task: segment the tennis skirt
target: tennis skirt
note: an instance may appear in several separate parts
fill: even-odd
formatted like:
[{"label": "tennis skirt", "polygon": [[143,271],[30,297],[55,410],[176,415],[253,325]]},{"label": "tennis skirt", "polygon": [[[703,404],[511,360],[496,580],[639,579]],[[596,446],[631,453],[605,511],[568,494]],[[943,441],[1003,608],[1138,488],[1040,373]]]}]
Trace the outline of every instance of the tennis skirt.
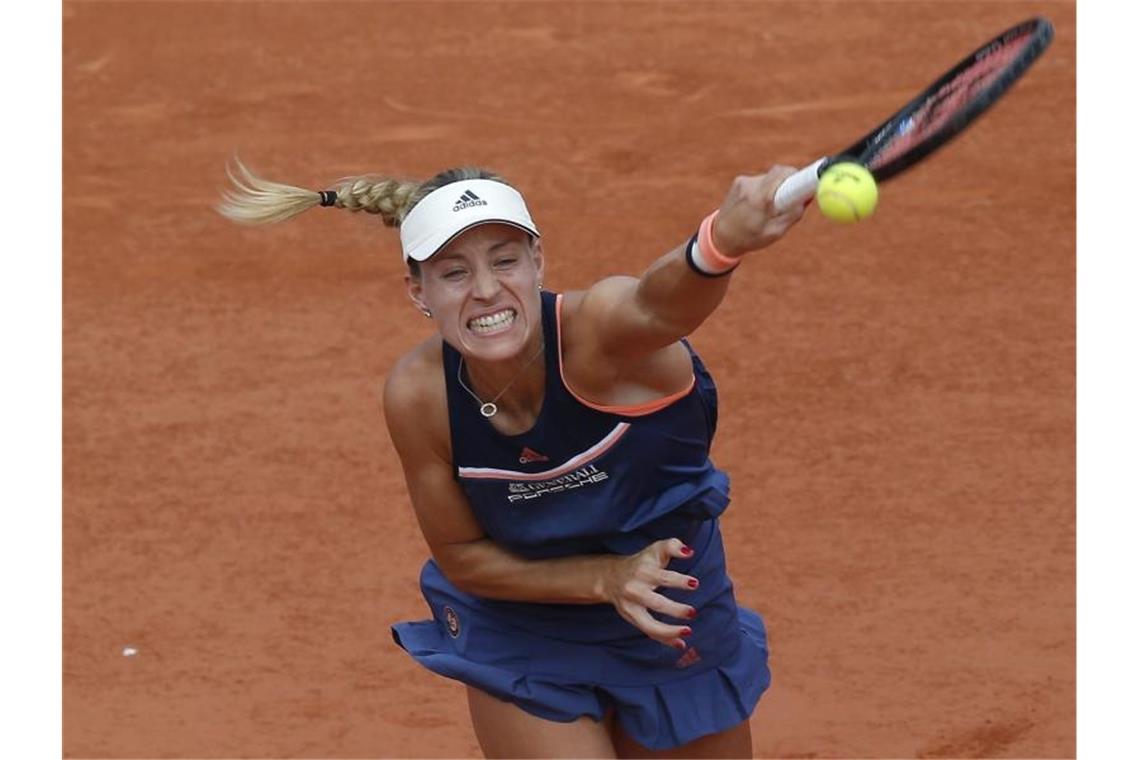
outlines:
[{"label": "tennis skirt", "polygon": [[765,625],[759,614],[737,605],[725,570],[724,555],[716,520],[712,522],[693,559],[673,562],[669,568],[699,577],[702,586],[695,592],[658,591],[698,609],[686,650],[675,650],[649,638],[619,616],[611,605],[565,605],[504,602],[476,597],[457,590],[430,559],[421,572],[421,588],[433,614],[430,620],[398,623],[391,628],[395,642],[431,672],[466,683],[544,719],[568,723],[586,715],[599,722],[611,709],[622,728],[640,744],[655,750],[675,748],[707,735],[724,731],[748,719],[771,682]]}]

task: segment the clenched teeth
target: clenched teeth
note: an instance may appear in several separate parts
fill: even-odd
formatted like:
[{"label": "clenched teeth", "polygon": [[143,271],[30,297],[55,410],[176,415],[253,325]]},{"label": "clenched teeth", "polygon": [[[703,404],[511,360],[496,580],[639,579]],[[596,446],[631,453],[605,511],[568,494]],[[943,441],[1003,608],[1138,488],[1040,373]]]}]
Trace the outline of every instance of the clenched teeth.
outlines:
[{"label": "clenched teeth", "polygon": [[512,323],[517,313],[512,309],[505,309],[496,313],[471,319],[468,323],[468,327],[474,331],[479,332],[488,332],[505,326]]}]

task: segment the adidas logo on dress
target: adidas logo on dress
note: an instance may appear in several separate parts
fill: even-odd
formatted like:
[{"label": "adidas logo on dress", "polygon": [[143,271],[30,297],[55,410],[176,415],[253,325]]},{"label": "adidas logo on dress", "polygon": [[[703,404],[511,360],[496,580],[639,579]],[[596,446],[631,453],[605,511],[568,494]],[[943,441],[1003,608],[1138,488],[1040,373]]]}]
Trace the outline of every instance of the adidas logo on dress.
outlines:
[{"label": "adidas logo on dress", "polygon": [[690,646],[686,649],[685,653],[678,658],[675,664],[676,668],[686,668],[701,661],[701,658],[696,648],[697,647]]},{"label": "adidas logo on dress", "polygon": [[535,462],[544,462],[549,461],[550,458],[528,447],[524,447],[519,457],[520,464],[525,464]]},{"label": "adidas logo on dress", "polygon": [[471,191],[467,190],[460,197],[453,208],[453,212],[457,212],[464,209],[475,206],[487,206],[487,202],[481,199]]}]

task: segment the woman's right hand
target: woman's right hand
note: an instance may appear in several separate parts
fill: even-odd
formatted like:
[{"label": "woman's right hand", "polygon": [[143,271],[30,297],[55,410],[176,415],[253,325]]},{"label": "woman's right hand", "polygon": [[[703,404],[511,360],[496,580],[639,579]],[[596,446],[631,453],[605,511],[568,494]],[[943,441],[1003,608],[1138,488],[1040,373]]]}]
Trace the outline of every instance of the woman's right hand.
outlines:
[{"label": "woman's right hand", "polygon": [[665,569],[673,558],[689,559],[694,553],[677,538],[656,541],[636,554],[616,558],[603,581],[603,592],[608,602],[612,604],[622,617],[651,638],[674,648],[685,649],[683,638],[692,632],[686,625],[670,625],[655,618],[650,611],[681,620],[692,620],[697,615],[694,607],[676,602],[657,592],[657,588],[664,587],[691,591],[698,587],[699,581],[694,577]]},{"label": "woman's right hand", "polygon": [[732,259],[766,247],[777,241],[803,217],[807,204],[799,204],[781,213],[775,209],[775,194],[782,183],[797,171],[794,167],[777,165],[761,176],[738,176],[731,185],[712,227],[712,241],[717,249]]}]

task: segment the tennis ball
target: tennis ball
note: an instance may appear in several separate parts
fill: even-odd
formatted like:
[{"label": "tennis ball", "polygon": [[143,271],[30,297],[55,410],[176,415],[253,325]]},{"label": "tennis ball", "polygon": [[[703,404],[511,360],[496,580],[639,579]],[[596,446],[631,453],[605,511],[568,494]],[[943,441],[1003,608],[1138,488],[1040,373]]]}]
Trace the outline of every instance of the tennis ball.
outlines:
[{"label": "tennis ball", "polygon": [[842,162],[830,166],[821,177],[817,188],[816,197],[821,212],[830,220],[845,224],[855,223],[871,216],[876,208],[878,197],[878,191],[876,182],[870,171],[861,165],[853,162]]}]

